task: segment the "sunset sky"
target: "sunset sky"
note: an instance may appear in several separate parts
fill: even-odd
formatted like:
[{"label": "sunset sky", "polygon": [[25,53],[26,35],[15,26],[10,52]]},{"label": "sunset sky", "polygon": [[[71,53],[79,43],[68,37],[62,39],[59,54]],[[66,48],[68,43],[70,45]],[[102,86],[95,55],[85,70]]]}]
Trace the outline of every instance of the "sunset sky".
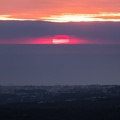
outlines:
[{"label": "sunset sky", "polygon": [[[76,0],[36,0],[1,0],[0,3],[0,19],[3,20],[43,20],[59,22],[76,21],[120,21],[120,0],[84,0],[82,1]],[[74,16],[74,20],[73,18]]]},{"label": "sunset sky", "polygon": [[58,42],[54,42],[54,36],[59,35],[67,35],[69,38],[67,44],[120,44],[120,38],[119,34],[120,28],[120,0],[86,0],[82,1],[76,0],[64,0],[66,1],[58,0],[0,0],[0,29],[1,33],[0,38],[0,44],[54,44],[59,43],[59,39]]},{"label": "sunset sky", "polygon": [[0,0],[0,85],[9,85],[9,83],[13,83],[15,85],[63,85],[68,84],[72,85],[85,84],[120,84],[120,0],[57,0]]}]

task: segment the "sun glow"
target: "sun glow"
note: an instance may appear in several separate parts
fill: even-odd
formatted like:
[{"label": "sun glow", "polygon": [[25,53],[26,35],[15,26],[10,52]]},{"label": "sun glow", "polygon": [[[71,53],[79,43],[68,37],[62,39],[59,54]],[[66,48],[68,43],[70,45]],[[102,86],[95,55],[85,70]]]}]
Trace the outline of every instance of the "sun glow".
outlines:
[{"label": "sun glow", "polygon": [[12,20],[25,21],[26,20],[35,21],[37,19],[31,19],[27,18],[29,19],[25,18],[13,18],[12,15],[0,15],[0,20]]},{"label": "sun glow", "polygon": [[43,18],[40,14],[36,13],[37,14],[17,14],[13,15],[15,14],[11,15],[0,15],[0,20],[18,20],[23,21],[27,20],[34,21],[38,20],[54,22],[83,22],[98,21],[105,21],[120,22],[120,12],[108,12],[110,13],[106,12],[101,12],[103,13],[89,14],[81,14],[69,13],[57,14],[59,15],[55,14],[57,15],[53,14],[55,15],[45,16],[45,14]]},{"label": "sun glow", "polygon": [[89,21],[87,22],[92,21],[107,21],[120,22],[120,13],[101,13],[97,14],[65,14],[57,15],[53,15],[49,17],[45,17],[41,18],[45,21],[58,22],[85,22]]}]

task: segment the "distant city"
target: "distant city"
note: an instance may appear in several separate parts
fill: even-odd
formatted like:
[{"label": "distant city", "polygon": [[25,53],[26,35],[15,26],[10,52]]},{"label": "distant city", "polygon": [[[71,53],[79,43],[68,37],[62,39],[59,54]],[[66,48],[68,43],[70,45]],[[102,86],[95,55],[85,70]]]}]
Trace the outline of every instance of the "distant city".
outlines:
[{"label": "distant city", "polygon": [[0,86],[0,104],[16,103],[29,102],[47,103],[48,102],[67,102],[80,101],[84,101],[88,100],[92,101],[99,100],[106,100],[112,97],[119,97],[120,99],[120,86],[118,85],[75,85],[71,86],[67,85],[57,85],[53,86]]}]

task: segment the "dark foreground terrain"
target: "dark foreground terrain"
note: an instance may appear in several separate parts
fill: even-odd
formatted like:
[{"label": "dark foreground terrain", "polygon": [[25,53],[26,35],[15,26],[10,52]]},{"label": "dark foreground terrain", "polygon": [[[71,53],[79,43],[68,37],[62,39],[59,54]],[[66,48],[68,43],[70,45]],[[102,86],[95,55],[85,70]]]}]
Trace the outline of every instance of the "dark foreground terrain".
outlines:
[{"label": "dark foreground terrain", "polygon": [[55,120],[120,120],[120,101],[114,100],[115,101],[108,100],[110,101],[96,101],[92,102],[92,101],[79,102],[74,102],[52,103],[31,103],[12,104],[6,105],[0,107],[0,119],[3,120],[52,120],[50,119]]},{"label": "dark foreground terrain", "polygon": [[[15,88],[9,87],[11,88],[6,89],[6,87],[1,88],[2,91],[0,95],[1,95],[0,99],[1,103],[0,108],[0,120],[120,120],[120,87],[118,86],[102,86],[96,85],[94,86],[58,86],[50,87],[52,86],[42,87],[13,87]],[[12,89],[11,92],[7,91],[11,89]]]}]

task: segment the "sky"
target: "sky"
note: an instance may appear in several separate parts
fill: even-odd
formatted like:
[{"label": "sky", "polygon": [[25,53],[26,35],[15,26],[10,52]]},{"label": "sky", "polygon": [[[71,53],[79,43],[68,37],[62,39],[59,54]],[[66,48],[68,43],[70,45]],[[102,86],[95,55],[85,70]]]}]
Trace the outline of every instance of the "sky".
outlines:
[{"label": "sky", "polygon": [[19,0],[0,0],[0,19],[5,20],[13,20],[17,19],[22,20],[37,20],[54,21],[58,22],[77,21],[120,21],[120,0],[88,0],[90,1],[86,0],[82,1],[82,2],[78,0],[67,0],[63,1],[59,0]]},{"label": "sky", "polygon": [[17,85],[69,85],[108,84],[115,84],[120,85],[120,6],[120,0],[86,0],[82,1],[76,0],[66,0],[64,1],[56,0],[0,0],[0,85],[11,85],[9,84]]}]

